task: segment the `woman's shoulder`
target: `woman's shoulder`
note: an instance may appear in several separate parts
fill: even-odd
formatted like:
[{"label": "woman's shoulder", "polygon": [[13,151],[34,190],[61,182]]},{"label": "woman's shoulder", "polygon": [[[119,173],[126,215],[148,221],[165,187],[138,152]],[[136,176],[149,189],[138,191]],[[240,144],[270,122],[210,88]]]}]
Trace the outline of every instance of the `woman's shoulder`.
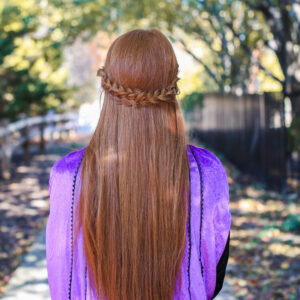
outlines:
[{"label": "woman's shoulder", "polygon": [[208,295],[208,299],[212,299],[219,291],[222,286],[228,257],[229,236],[231,221],[231,216],[229,204],[229,188],[228,181],[225,169],[216,154],[204,148],[193,145],[188,145],[188,153],[190,164],[190,170],[192,191],[191,204],[191,227],[193,231],[196,242],[194,244],[197,250],[199,260],[201,264],[201,269],[204,274],[206,291]]},{"label": "woman's shoulder", "polygon": [[214,194],[218,193],[223,194],[228,194],[229,188],[229,184],[228,179],[227,172],[220,159],[211,151],[204,148],[193,145],[188,145],[189,151],[189,157],[191,174],[198,174],[200,180],[204,187],[204,190],[209,191],[213,191]]},{"label": "woman's shoulder", "polygon": [[73,173],[73,172],[76,168],[81,158],[85,151],[86,147],[83,148],[79,150],[76,150],[71,152],[62,157],[58,160],[52,165],[51,170],[56,173],[63,173],[68,172]]},{"label": "woman's shoulder", "polygon": [[199,164],[201,164],[201,167],[206,168],[220,169],[224,169],[223,165],[221,161],[217,156],[217,155],[210,151],[210,150],[197,146],[190,144],[187,145],[188,150],[194,159]]},{"label": "woman's shoulder", "polygon": [[53,182],[55,179],[60,181],[63,180],[68,179],[71,175],[72,177],[86,149],[86,147],[83,148],[78,150],[72,151],[62,157],[53,164],[50,170],[49,181],[49,192],[51,191],[51,187]]}]

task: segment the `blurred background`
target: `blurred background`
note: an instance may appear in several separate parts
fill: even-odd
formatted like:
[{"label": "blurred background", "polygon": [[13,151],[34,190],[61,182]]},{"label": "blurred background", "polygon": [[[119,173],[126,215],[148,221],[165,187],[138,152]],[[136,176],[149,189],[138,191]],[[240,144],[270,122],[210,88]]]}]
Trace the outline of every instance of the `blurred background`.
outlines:
[{"label": "blurred background", "polygon": [[179,64],[179,87],[181,92],[178,99],[184,114],[188,142],[211,150],[221,159],[226,169],[230,186],[232,225],[230,256],[223,291],[216,299],[300,299],[300,47],[300,2],[296,0],[183,0],[164,1],[154,0],[141,1],[94,0],[0,0],[0,299],[49,299],[45,258],[45,226],[49,210],[48,184],[50,167],[62,156],[86,146],[99,118],[101,83],[95,72],[103,65],[109,45],[119,35],[136,28],[157,28],[167,36],[174,47]]}]

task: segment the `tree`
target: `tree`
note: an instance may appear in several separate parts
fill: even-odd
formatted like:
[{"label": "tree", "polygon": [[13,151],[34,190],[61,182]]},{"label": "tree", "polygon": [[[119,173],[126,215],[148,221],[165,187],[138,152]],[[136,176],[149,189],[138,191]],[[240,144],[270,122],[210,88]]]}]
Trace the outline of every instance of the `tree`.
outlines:
[{"label": "tree", "polygon": [[[300,15],[299,1],[285,0],[185,0],[162,1],[158,0],[127,1],[87,0],[54,0],[48,1],[26,0],[7,0],[0,3],[1,18],[0,23],[0,75],[1,79],[0,90],[0,114],[12,115],[20,111],[40,111],[53,106],[60,107],[67,97],[65,85],[66,70],[61,69],[62,50],[84,32],[86,41],[100,31],[118,34],[136,28],[158,27],[172,40],[178,43],[204,68],[210,79],[208,86],[214,85],[218,91],[227,91],[237,89],[247,92],[251,75],[251,67],[256,66],[270,78],[280,84],[285,95],[293,96],[300,93],[299,57]],[[254,53],[272,50],[277,57],[283,76],[278,75]],[[205,58],[199,56],[191,45],[190,40],[197,40],[206,50]],[[36,55],[30,54],[33,48]],[[48,73],[45,77],[45,69]]]},{"label": "tree", "polygon": [[44,113],[47,108],[53,108],[60,105],[63,98],[67,96],[67,91],[64,87],[64,82],[66,78],[66,70],[60,67],[62,60],[62,44],[59,29],[50,26],[43,21],[42,16],[42,7],[35,1],[30,0],[28,1],[5,1],[0,3],[0,98],[0,113],[1,117],[7,117],[11,119],[16,119],[19,113],[34,113],[39,114]]},{"label": "tree", "polygon": [[[245,84],[249,78],[250,65],[255,65],[269,77],[281,84],[284,95],[293,96],[300,94],[300,46],[300,2],[296,0],[225,0],[221,1],[213,0],[190,0],[182,1],[176,0],[171,3],[153,0],[149,1],[136,2],[135,12],[139,12],[140,18],[136,19],[135,25],[144,24],[166,29],[167,34],[175,41],[181,43],[184,48],[199,64],[203,65],[206,71],[222,91],[227,84],[232,88],[241,84],[246,93],[247,89]],[[262,51],[267,49],[272,50],[278,59],[283,76],[278,76],[269,68],[265,67],[264,63],[254,54],[256,49]],[[192,39],[197,39],[210,49],[210,58],[205,56],[205,60],[197,56],[182,37],[182,32]],[[139,19],[143,19],[142,24]]]},{"label": "tree", "polygon": [[247,0],[246,3],[252,10],[262,15],[265,21],[268,25],[269,29],[272,34],[271,38],[265,40],[264,45],[276,53],[279,62],[284,76],[284,80],[280,81],[282,85],[283,94],[290,97],[292,102],[294,116],[298,113],[300,113],[300,105],[298,105],[299,112],[296,108],[297,106],[295,102],[300,95],[300,16],[300,2],[297,0],[269,0],[255,1]]},{"label": "tree", "polygon": [[64,59],[63,51],[66,46],[72,44],[77,37],[88,30],[87,36],[90,37],[100,29],[112,32],[116,27],[111,12],[105,4],[99,6],[92,1],[61,1],[53,0],[49,1],[29,0],[5,0],[0,2],[0,117],[5,117],[11,120],[17,119],[20,113],[35,115],[43,114],[50,108],[59,111],[67,110],[73,107],[79,107],[79,101],[70,106],[67,101],[75,87],[67,87],[66,83],[68,71],[62,64]]}]

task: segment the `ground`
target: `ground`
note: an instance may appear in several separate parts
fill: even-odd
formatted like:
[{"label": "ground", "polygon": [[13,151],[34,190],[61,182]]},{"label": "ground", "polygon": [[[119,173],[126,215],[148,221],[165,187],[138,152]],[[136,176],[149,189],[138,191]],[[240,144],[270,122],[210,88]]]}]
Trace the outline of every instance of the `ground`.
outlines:
[{"label": "ground", "polygon": [[244,299],[248,300],[257,299],[286,299],[293,300],[300,299],[300,209],[299,195],[295,194],[284,195],[268,189],[262,184],[257,182],[252,178],[242,173],[229,162],[221,154],[211,150],[220,158],[226,170],[230,187],[230,208],[232,215],[230,254],[229,263],[225,280],[232,287],[232,293],[236,299]]},{"label": "ground", "polygon": [[[300,299],[300,222],[299,218],[300,212],[299,196],[295,194],[282,195],[274,191],[267,190],[263,185],[258,183],[252,178],[240,172],[229,162],[224,159],[221,154],[217,153],[210,149],[220,158],[226,170],[230,187],[230,206],[232,217],[230,256],[224,286],[225,294],[219,299],[270,299]],[[23,261],[23,265],[28,263],[24,255],[32,244],[37,238],[37,233],[43,229],[49,212],[48,193],[48,184],[50,168],[57,159],[73,150],[82,148],[85,143],[81,141],[48,147],[46,154],[34,154],[28,167],[20,159],[14,162],[14,175],[12,180],[0,182],[0,296],[5,290],[8,282],[17,266]]]},{"label": "ground", "polygon": [[49,200],[48,187],[50,167],[62,156],[73,150],[78,149],[84,146],[84,141],[75,141],[55,143],[49,146],[44,154],[38,154],[33,145],[30,163],[26,164],[21,157],[15,156],[12,166],[12,179],[8,180],[0,180],[0,297],[5,291],[7,285],[14,271],[20,264],[23,260],[25,254],[37,238],[37,234],[44,228],[49,211]]}]

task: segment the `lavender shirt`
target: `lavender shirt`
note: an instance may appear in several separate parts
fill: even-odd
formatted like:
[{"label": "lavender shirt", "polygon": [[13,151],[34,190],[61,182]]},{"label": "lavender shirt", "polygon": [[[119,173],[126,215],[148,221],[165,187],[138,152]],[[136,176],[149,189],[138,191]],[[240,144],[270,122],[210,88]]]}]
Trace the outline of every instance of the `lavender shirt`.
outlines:
[{"label": "lavender shirt", "polygon": [[[182,277],[182,290],[176,293],[173,299],[178,300],[197,299],[201,300],[212,299],[216,288],[217,272],[218,265],[228,243],[231,223],[231,216],[229,208],[229,187],[226,172],[219,159],[211,151],[192,145],[187,145],[187,150],[190,166],[191,194],[189,202],[190,213],[187,224],[187,243],[181,271]],[[94,295],[90,294],[88,286],[89,280],[86,270],[82,241],[82,234],[80,230],[77,247],[72,247],[72,240],[74,236],[73,210],[78,200],[78,194],[74,194],[74,184],[80,188],[80,179],[81,161],[86,148],[72,152],[58,160],[51,168],[49,182],[50,210],[46,230],[46,255],[49,287],[52,300],[81,299],[97,299]]]}]

